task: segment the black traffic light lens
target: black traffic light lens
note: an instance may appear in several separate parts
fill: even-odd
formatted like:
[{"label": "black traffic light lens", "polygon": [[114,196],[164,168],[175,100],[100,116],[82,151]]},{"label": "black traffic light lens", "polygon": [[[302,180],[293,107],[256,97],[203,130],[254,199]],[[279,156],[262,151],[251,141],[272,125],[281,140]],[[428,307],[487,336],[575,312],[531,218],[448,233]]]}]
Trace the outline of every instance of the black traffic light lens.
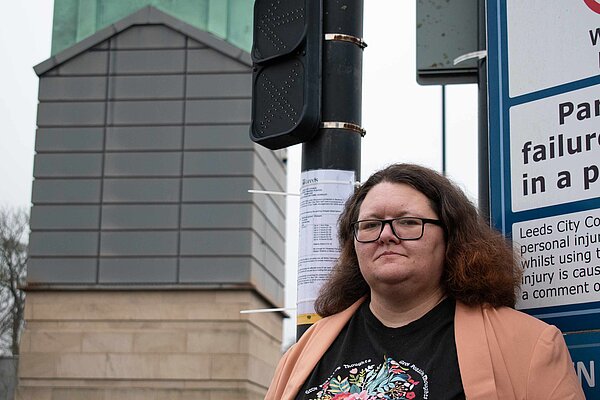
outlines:
[{"label": "black traffic light lens", "polygon": [[292,58],[274,67],[263,70],[257,75],[255,83],[256,96],[266,100],[256,104],[255,113],[255,134],[260,137],[268,136],[290,131],[296,126],[303,111],[304,101],[304,67],[299,59]]},{"label": "black traffic light lens", "polygon": [[306,23],[305,0],[269,0],[265,1],[260,1],[255,4],[254,39],[253,58],[257,61],[267,60],[272,57],[284,54],[288,54],[293,51],[300,45],[303,40],[305,35]]}]

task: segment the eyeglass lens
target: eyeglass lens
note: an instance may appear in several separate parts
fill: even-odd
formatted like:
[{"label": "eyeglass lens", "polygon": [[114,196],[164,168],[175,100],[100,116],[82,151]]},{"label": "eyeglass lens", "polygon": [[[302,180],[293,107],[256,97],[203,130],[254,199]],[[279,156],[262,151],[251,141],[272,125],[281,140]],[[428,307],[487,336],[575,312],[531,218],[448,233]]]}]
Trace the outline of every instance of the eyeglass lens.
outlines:
[{"label": "eyeglass lens", "polygon": [[368,220],[358,221],[354,226],[355,237],[359,241],[374,241],[378,240],[383,230],[385,224],[389,223],[391,225],[393,232],[399,239],[406,240],[415,240],[421,238],[423,234],[423,228],[424,224],[423,220],[416,218],[403,217],[390,220]]}]

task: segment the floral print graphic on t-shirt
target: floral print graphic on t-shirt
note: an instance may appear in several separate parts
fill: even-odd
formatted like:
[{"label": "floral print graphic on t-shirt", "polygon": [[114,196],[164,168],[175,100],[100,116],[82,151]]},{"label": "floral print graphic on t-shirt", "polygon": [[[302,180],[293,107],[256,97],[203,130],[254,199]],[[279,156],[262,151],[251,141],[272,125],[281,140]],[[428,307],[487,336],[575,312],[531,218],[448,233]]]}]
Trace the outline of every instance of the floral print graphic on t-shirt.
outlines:
[{"label": "floral print graphic on t-shirt", "polygon": [[[383,364],[373,365],[370,360],[351,365],[346,365],[337,368],[325,382],[317,388],[308,389],[305,393],[309,396],[305,399],[316,400],[412,400],[417,398],[417,389],[425,395],[418,398],[427,398],[428,387],[423,386],[423,380],[427,385],[427,375],[417,367],[404,361],[398,362],[388,357],[384,357]],[[417,380],[416,375],[420,375]]]}]

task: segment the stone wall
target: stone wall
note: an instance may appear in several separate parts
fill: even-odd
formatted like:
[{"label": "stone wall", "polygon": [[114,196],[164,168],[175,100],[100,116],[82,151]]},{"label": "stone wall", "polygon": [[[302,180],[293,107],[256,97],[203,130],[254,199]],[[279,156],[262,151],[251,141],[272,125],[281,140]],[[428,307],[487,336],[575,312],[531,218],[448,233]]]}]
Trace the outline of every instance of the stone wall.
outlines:
[{"label": "stone wall", "polygon": [[253,291],[223,291],[119,292],[29,292],[26,307],[27,328],[22,339],[19,373],[20,381],[17,398],[21,400],[109,400],[166,399],[257,400],[263,398],[280,356],[281,334],[281,316],[269,313],[240,314],[241,310],[268,307]]}]

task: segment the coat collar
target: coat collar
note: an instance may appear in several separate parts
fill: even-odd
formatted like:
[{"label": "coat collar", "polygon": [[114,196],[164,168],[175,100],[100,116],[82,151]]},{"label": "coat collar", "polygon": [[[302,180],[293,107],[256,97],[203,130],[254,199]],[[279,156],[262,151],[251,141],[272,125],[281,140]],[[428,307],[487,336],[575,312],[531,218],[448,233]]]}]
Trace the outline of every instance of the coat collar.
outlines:
[{"label": "coat collar", "polygon": [[486,334],[484,320],[484,311],[482,306],[470,307],[457,300],[455,318],[455,338],[459,367],[464,390],[467,399],[475,399],[498,400],[497,390],[489,347],[488,339]]},{"label": "coat collar", "polygon": [[337,337],[340,332],[366,298],[364,297],[345,310],[339,313],[319,321],[305,332],[296,345],[302,349],[294,366],[282,397],[282,399],[294,399],[297,395],[302,386],[321,358]]}]

